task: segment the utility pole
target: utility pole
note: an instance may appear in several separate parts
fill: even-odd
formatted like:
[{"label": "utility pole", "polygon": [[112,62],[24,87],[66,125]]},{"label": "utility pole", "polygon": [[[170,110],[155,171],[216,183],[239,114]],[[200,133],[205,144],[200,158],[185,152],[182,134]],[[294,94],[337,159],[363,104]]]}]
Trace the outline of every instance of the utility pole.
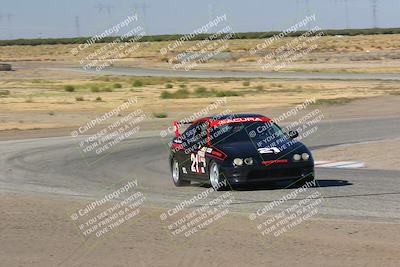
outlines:
[{"label": "utility pole", "polygon": [[148,34],[148,30],[147,19],[147,10],[151,7],[145,3],[134,3],[133,5],[135,12],[138,12],[140,9],[143,16],[143,21],[146,34]]},{"label": "utility pole", "polygon": [[344,3],[345,11],[345,23],[346,29],[349,29],[350,28],[349,15],[348,4],[348,0],[335,0],[335,3],[339,2],[343,2]]},{"label": "utility pole", "polygon": [[8,14],[0,14],[0,20],[1,22],[2,18],[5,18],[3,17],[7,18],[7,22],[10,23],[11,23],[12,19],[13,16],[14,18],[14,15],[10,13],[6,13]]},{"label": "utility pole", "polygon": [[99,13],[102,13],[103,9],[103,5],[99,3],[95,6],[97,8]]},{"label": "utility pole", "polygon": [[346,25],[346,29],[349,29],[350,27],[349,17],[348,6],[348,0],[344,0],[345,8],[345,15]]},{"label": "utility pole", "polygon": [[80,18],[81,17],[77,16],[75,18],[75,24],[77,37],[80,37]]},{"label": "utility pole", "polygon": [[[305,11],[306,15],[305,13],[306,16],[310,15],[311,11],[310,2],[309,0],[297,0],[297,3],[301,2],[300,1],[305,3]],[[311,31],[311,26],[309,22],[307,25],[309,31],[310,29]]]},{"label": "utility pole", "polygon": [[114,6],[108,5],[105,6],[105,7],[107,11],[108,15],[111,15],[111,11],[113,7]]},{"label": "utility pole", "polygon": [[376,28],[378,27],[377,16],[377,0],[371,0],[372,13],[373,19],[373,27]]},{"label": "utility pole", "polygon": [[95,8],[97,8],[99,13],[102,14],[104,9],[105,10],[106,10],[109,16],[110,15],[111,15],[112,12],[111,12],[114,7],[111,5],[107,4],[107,5],[99,3],[97,4],[96,4]]},{"label": "utility pole", "polygon": [[211,2],[208,6],[208,11],[209,21],[211,21],[214,17],[214,7],[212,3]]}]

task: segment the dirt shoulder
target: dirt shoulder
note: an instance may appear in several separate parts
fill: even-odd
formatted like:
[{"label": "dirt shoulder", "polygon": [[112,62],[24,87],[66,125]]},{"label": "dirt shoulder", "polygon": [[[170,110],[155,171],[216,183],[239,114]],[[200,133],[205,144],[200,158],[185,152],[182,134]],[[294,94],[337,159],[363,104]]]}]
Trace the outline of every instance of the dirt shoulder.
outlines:
[{"label": "dirt shoulder", "polygon": [[[50,111],[40,110],[22,110],[16,111],[3,109],[0,115],[0,140],[11,140],[63,136],[70,136],[71,132],[91,120],[113,109],[119,105],[115,102],[97,109],[84,110],[77,106],[75,111],[69,111],[61,110],[55,111],[49,115]],[[377,97],[362,98],[354,100],[346,104],[337,104],[317,105],[311,106],[307,109],[320,109],[328,120],[352,119],[359,118],[392,117],[397,115],[394,112],[400,104],[400,96],[375,96]],[[148,114],[147,120],[143,122],[141,131],[151,131],[164,129],[170,126],[173,120],[179,120],[201,110],[209,105],[214,98],[205,98],[197,102],[193,99],[172,100],[161,103],[162,111],[166,113],[167,118],[155,118],[151,111],[157,109],[147,102],[139,106]],[[263,98],[254,99],[249,96],[244,104],[241,97],[227,98],[227,104],[212,112],[216,113],[226,111],[241,113],[260,113],[272,118],[277,117],[303,102],[307,97],[301,99],[300,96],[295,99],[285,100],[293,103],[284,102],[284,97],[277,99],[266,105],[270,96],[266,95],[266,100]],[[93,129],[94,132],[101,130],[102,124],[99,129]],[[127,110],[124,114],[128,114]]]},{"label": "dirt shoulder", "polygon": [[0,197],[2,203],[0,207],[1,221],[1,241],[0,260],[4,266],[182,266],[287,266],[291,265],[300,266],[340,266],[397,266],[400,259],[400,245],[398,241],[400,237],[400,224],[356,221],[312,219],[301,224],[287,233],[277,238],[266,240],[258,233],[256,227],[248,218],[246,214],[230,214],[183,242],[175,239],[170,235],[166,226],[161,223],[160,215],[164,210],[153,208],[144,208],[138,217],[118,227],[109,239],[100,239],[96,246],[90,247],[78,232],[67,212],[72,207],[82,206],[88,203],[80,200],[75,201],[51,197],[23,196],[3,193]]},{"label": "dirt shoulder", "polygon": [[400,170],[400,160],[397,156],[392,157],[388,157],[388,155],[396,155],[400,149],[400,139],[395,139],[391,140],[387,140],[354,144],[342,145],[324,149],[317,150],[312,153],[317,160],[326,161],[360,161],[364,162],[366,168],[370,169],[389,170]]}]

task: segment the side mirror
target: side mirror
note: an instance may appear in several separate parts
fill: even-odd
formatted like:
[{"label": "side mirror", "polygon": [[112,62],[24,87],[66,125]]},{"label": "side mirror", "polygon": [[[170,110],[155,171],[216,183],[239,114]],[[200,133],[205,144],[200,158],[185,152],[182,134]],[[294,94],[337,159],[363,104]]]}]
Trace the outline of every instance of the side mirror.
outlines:
[{"label": "side mirror", "polygon": [[181,141],[179,137],[178,137],[173,138],[172,140],[169,144],[169,145],[172,150],[172,151],[177,152],[179,150],[183,149],[182,140]]},{"label": "side mirror", "polygon": [[299,135],[300,134],[296,131],[289,131],[288,133],[289,137],[293,139],[298,137]]},{"label": "side mirror", "polygon": [[178,144],[182,144],[183,142],[181,137],[174,137],[172,140],[173,143]]}]

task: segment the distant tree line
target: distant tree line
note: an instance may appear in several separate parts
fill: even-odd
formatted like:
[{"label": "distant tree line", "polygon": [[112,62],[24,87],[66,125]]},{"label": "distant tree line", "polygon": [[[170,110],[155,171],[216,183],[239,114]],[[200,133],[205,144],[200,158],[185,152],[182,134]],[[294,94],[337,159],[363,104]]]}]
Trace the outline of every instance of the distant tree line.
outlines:
[{"label": "distant tree line", "polygon": [[[51,38],[29,39],[0,40],[0,46],[25,45],[35,46],[38,45],[73,44],[84,44],[92,37],[80,37],[78,38]],[[323,30],[324,33],[329,36],[340,35],[348,36],[365,35],[390,34],[400,34],[400,28],[372,28],[370,29],[352,29],[330,30]],[[232,39],[262,39],[271,37],[280,33],[279,31],[272,31],[268,32],[251,32],[235,33]],[[172,41],[178,40],[184,36],[183,34],[169,34],[165,35],[159,35],[145,36],[138,41],[142,42],[149,42]],[[199,34],[190,40],[203,40],[210,37],[213,34]],[[121,37],[107,37],[98,41],[97,43],[109,43]],[[298,31],[287,34],[288,36],[293,37],[299,36],[306,31]]]}]

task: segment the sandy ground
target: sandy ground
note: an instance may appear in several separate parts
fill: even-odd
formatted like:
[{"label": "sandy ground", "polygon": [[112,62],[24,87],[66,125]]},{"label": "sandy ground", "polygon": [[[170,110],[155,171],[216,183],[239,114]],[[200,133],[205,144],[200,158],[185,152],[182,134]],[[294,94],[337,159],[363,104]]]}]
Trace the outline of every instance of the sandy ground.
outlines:
[{"label": "sandy ground", "polygon": [[226,216],[220,221],[187,239],[175,239],[169,233],[165,225],[161,223],[159,217],[163,210],[151,208],[143,208],[140,215],[115,229],[112,236],[99,238],[96,243],[85,242],[72,221],[68,216],[68,208],[84,205],[89,201],[78,200],[74,201],[52,197],[23,196],[7,194],[1,196],[1,246],[0,259],[3,266],[177,266],[321,266],[393,266],[397,266],[400,259],[400,245],[398,241],[400,237],[399,224],[358,221],[343,221],[320,219],[309,219],[290,231],[276,238],[265,240],[257,230],[254,224],[243,214],[233,213]]},{"label": "sandy ground", "polygon": [[396,156],[387,156],[390,155],[397,155],[400,148],[400,139],[395,139],[393,140],[388,140],[356,144],[342,145],[324,149],[317,150],[313,152],[314,157],[318,160],[341,161],[361,161],[365,163],[365,167],[369,169],[394,170],[400,170],[400,158]]}]

